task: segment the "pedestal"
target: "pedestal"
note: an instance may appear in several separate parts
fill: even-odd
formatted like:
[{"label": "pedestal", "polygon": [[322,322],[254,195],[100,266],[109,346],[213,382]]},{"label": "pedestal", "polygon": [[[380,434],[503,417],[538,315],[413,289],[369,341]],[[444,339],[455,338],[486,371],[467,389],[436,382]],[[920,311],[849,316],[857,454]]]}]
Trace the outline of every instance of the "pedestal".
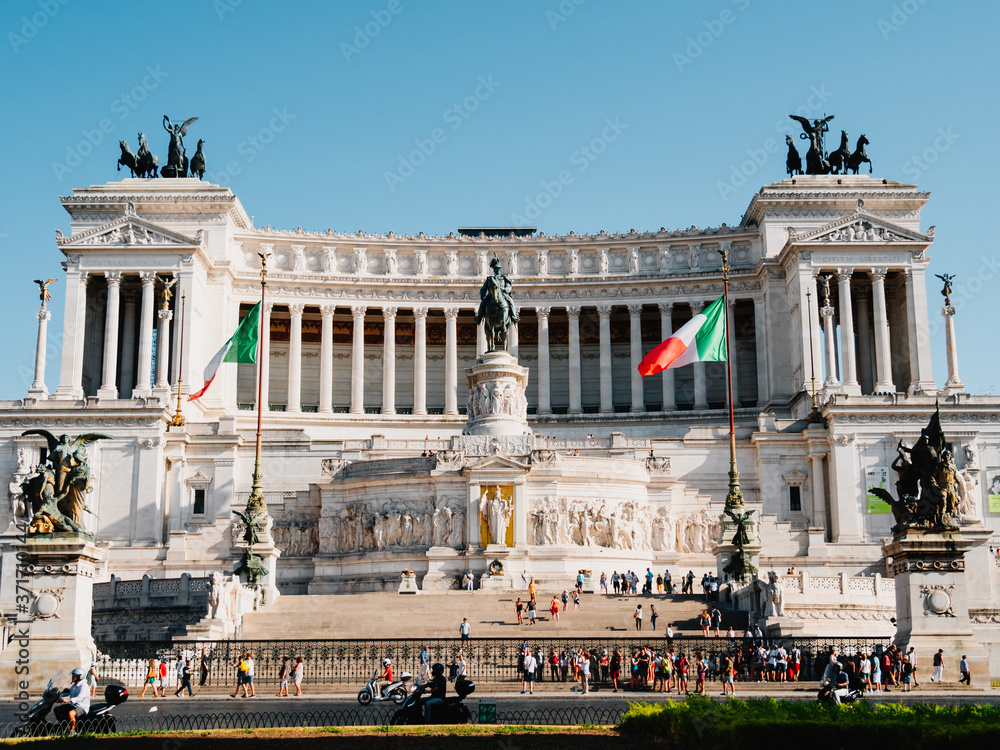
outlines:
[{"label": "pedestal", "polygon": [[929,533],[911,529],[895,535],[890,543],[885,546],[884,553],[891,561],[890,569],[895,579],[897,629],[894,642],[905,651],[914,646],[919,659],[918,666],[928,679],[933,654],[944,648],[949,681],[956,681],[955,668],[963,653],[967,656],[973,674],[989,675],[988,657],[985,648],[973,635],[969,613],[965,555],[986,540],[964,535],[961,531]]},{"label": "pedestal", "polygon": [[462,432],[466,435],[519,436],[530,432],[527,422],[527,403],[525,392],[528,380],[528,369],[518,365],[516,359],[505,351],[495,351],[483,355],[474,366],[466,370],[466,378],[469,394],[467,402],[468,410],[468,424]]},{"label": "pedestal", "polygon": [[[88,668],[96,657],[96,647],[92,636],[93,580],[96,566],[103,560],[105,552],[97,547],[88,535],[62,533],[27,538],[25,542],[17,545],[21,565],[16,575],[20,587],[16,594],[28,597],[24,612],[19,612],[13,640],[0,654],[0,695],[11,696],[26,691],[35,699],[50,677],[61,669]],[[23,588],[28,588],[31,593],[25,594]]]},{"label": "pedestal", "polygon": [[463,560],[459,551],[449,547],[432,547],[427,550],[428,569],[421,582],[421,590],[426,591],[449,590],[462,587],[457,583],[463,572]]},{"label": "pedestal", "polygon": [[414,571],[406,570],[408,571],[403,571],[397,593],[402,594],[411,594],[415,595],[421,593],[417,585],[416,576]]},{"label": "pedestal", "polygon": [[[259,541],[253,546],[253,552],[260,560],[267,572],[258,582],[262,592],[263,598],[262,603],[266,606],[273,604],[280,595],[276,585],[276,563],[282,552],[276,548],[271,533],[273,518],[268,514],[263,522],[258,523]],[[248,545],[241,541],[234,545],[230,553],[239,561]]]}]

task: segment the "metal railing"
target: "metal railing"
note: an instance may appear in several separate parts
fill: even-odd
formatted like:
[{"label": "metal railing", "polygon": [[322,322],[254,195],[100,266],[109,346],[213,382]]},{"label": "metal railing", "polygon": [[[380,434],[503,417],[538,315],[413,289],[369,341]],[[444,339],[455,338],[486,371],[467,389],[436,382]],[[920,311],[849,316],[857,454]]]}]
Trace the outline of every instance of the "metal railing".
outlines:
[{"label": "metal railing", "polygon": [[[420,650],[426,645],[432,662],[450,663],[462,652],[472,679],[481,683],[509,683],[518,680],[517,663],[524,638],[478,638],[468,639],[420,639],[267,640],[205,641],[196,643],[140,642],[97,642],[99,672],[106,678],[134,688],[143,684],[150,659],[169,658],[171,685],[178,659],[192,659],[196,686],[200,681],[200,661],[203,649],[209,669],[205,685],[235,687],[237,667],[243,653],[250,652],[254,661],[254,680],[257,684],[276,685],[283,656],[293,663],[301,656],[304,664],[304,685],[350,686],[364,684],[386,656],[392,659],[395,672],[409,671],[418,675]],[[890,638],[791,638],[735,639],[676,636],[669,645],[661,633],[649,636],[592,638],[529,638],[533,650],[541,649],[546,657],[580,648],[623,652],[622,678],[628,680],[628,661],[632,653],[647,645],[655,652],[665,652],[671,645],[676,653],[691,657],[700,652],[710,663],[709,679],[714,678],[721,655],[735,656],[741,679],[750,679],[751,651],[756,644],[790,646],[793,642],[802,653],[801,678],[818,678],[815,662],[833,646],[839,654],[874,653],[888,646]],[[550,680],[550,668],[547,663],[539,676],[543,680]]]},{"label": "metal railing", "polygon": [[[194,731],[221,729],[252,729],[298,727],[388,727],[397,708],[381,706],[355,707],[337,709],[291,712],[237,712],[187,715],[155,714],[120,717],[116,718],[115,733]],[[613,725],[618,723],[628,706],[565,705],[555,707],[508,710],[498,707],[495,725]],[[44,724],[33,728],[18,722],[0,724],[0,738],[40,736],[65,733],[67,728]],[[469,698],[467,702],[472,714],[473,723],[478,723],[475,698]]]}]

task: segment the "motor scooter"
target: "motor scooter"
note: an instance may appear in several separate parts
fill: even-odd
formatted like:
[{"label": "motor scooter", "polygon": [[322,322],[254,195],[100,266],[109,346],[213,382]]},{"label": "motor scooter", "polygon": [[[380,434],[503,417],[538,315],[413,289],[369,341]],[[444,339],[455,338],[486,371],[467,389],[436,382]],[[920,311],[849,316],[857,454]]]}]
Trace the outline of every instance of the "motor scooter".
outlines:
[{"label": "motor scooter", "polygon": [[358,694],[358,700],[361,705],[368,705],[374,701],[378,702],[390,700],[398,705],[403,703],[407,697],[408,689],[407,682],[412,678],[412,674],[408,672],[403,672],[399,675],[399,679],[392,682],[380,691],[375,688],[378,673],[373,674],[365,686]]},{"label": "motor scooter", "polygon": [[[820,688],[817,695],[817,701],[822,702],[836,702],[832,692],[836,686],[832,680],[823,680],[820,684]],[[840,698],[841,704],[853,703],[860,700],[862,696],[862,690],[855,688],[849,688],[847,694]]]},{"label": "motor scooter", "polygon": [[[434,710],[432,724],[464,724],[471,723],[472,717],[471,712],[464,704],[463,700],[475,690],[475,683],[461,675],[455,682],[454,688],[457,695],[452,697],[446,697],[443,704]],[[425,719],[424,706],[427,699],[424,695],[427,687],[426,683],[416,687],[406,698],[402,705],[393,715],[390,720],[391,725],[414,725],[427,723]]]},{"label": "motor scooter", "polygon": [[[68,722],[62,721],[49,722],[46,717],[62,695],[66,695],[71,681],[66,672],[62,669],[49,682],[40,699],[28,709],[23,718],[23,723],[13,729],[13,737],[31,737],[46,736],[62,733],[68,730]],[[89,711],[76,719],[76,733],[81,734],[91,733],[98,734],[108,734],[116,732],[117,720],[110,710],[128,699],[128,690],[122,685],[106,685],[104,692],[105,702],[92,704]]]}]

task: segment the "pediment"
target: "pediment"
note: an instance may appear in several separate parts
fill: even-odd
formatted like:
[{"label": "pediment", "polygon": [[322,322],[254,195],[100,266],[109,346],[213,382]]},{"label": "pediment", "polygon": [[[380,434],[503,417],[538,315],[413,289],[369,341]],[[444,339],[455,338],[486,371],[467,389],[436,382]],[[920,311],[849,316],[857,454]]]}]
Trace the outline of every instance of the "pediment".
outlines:
[{"label": "pediment", "polygon": [[494,455],[485,457],[474,463],[465,464],[464,472],[487,471],[526,471],[530,469],[529,465],[515,460],[509,457],[501,455]]},{"label": "pediment", "polygon": [[183,248],[195,249],[202,245],[202,231],[198,230],[193,237],[172,230],[138,216],[134,204],[129,202],[123,216],[100,226],[68,237],[56,229],[56,240],[59,247],[63,249],[97,247],[168,247],[176,249]]},{"label": "pediment", "polygon": [[854,213],[807,232],[799,233],[793,227],[788,229],[788,244],[812,244],[849,243],[884,244],[901,242],[926,244],[934,241],[934,226],[925,234],[910,230],[871,214],[865,209],[864,201],[859,199]]}]

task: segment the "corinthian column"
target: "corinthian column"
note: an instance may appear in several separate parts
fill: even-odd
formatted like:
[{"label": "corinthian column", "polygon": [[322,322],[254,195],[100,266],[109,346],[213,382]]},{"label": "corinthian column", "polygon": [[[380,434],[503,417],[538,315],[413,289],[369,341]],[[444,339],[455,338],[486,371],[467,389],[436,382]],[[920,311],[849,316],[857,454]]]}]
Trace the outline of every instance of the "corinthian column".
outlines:
[{"label": "corinthian column", "polygon": [[599,305],[597,309],[599,317],[600,394],[600,414],[613,414],[612,358],[611,353],[611,345],[610,318],[613,306],[607,305]]},{"label": "corinthian column", "polygon": [[85,321],[88,274],[80,272],[78,267],[66,267],[66,302],[65,300],[60,383],[53,397],[57,398],[78,399],[83,398],[82,377],[83,342],[85,333]]},{"label": "corinthian column", "polygon": [[302,319],[305,305],[300,303],[288,305],[291,319],[289,344],[286,412],[301,412],[301,382],[302,360]]},{"label": "corinthian column", "polygon": [[414,405],[413,414],[418,415],[427,415],[426,400],[426,382],[427,366],[426,343],[426,321],[428,313],[427,309],[414,309],[415,328],[414,333],[414,354],[413,401]]},{"label": "corinthian column", "polygon": [[120,288],[122,273],[115,270],[104,273],[107,280],[107,298],[102,381],[102,385],[97,394],[100,399],[114,399],[118,398],[117,383],[118,355],[118,339],[120,308]]},{"label": "corinthian column", "polygon": [[957,342],[954,324],[954,317],[956,310],[950,303],[950,299],[946,299],[946,304],[941,311],[945,321],[947,366],[948,370],[948,377],[944,389],[946,397],[965,392],[964,385],[959,376],[957,356]]},{"label": "corinthian column", "polygon": [[880,393],[895,392],[895,387],[892,376],[890,335],[887,312],[885,286],[886,268],[874,268],[869,271],[872,284],[876,358],[876,380],[875,391]]},{"label": "corinthian column", "polygon": [[155,272],[141,272],[140,276],[142,281],[142,291],[139,338],[139,358],[138,371],[136,375],[136,385],[133,391],[133,397],[141,397],[148,398],[153,393],[150,385],[152,374],[152,341],[153,325]]},{"label": "corinthian column", "polygon": [[459,311],[457,308],[445,308],[444,312],[446,323],[445,379],[445,415],[457,415],[457,319]]},{"label": "corinthian column", "polygon": [[47,323],[51,317],[51,313],[45,306],[44,300],[41,309],[36,312],[38,323],[33,381],[28,390],[29,396],[41,400],[47,399],[48,393],[45,382]]},{"label": "corinthian column", "polygon": [[320,364],[320,386],[319,413],[332,413],[333,348],[333,319],[335,311],[335,305],[326,305],[321,307],[321,341]]},{"label": "corinthian column", "polygon": [[568,369],[569,381],[569,414],[582,414],[580,341],[579,320],[581,307],[577,306],[566,307],[569,321]]},{"label": "corinthian column", "polygon": [[857,376],[851,283],[852,269],[848,268],[842,268],[837,271],[839,290],[841,339],[842,367],[843,385],[845,392],[855,395],[860,395],[860,388]]},{"label": "corinthian column", "polygon": [[551,414],[550,385],[549,321],[551,308],[547,307],[537,307],[536,312],[538,323],[538,350],[537,369],[538,403],[537,412],[541,415]]},{"label": "corinthian column", "polygon": [[636,413],[645,411],[642,377],[638,370],[639,365],[642,359],[641,320],[642,304],[634,304],[628,306],[630,325],[630,353],[631,375],[631,412]]},{"label": "corinthian column", "polygon": [[162,306],[157,313],[159,321],[157,339],[156,370],[156,389],[164,391],[168,398],[170,394],[169,378],[170,326],[174,313],[168,307]]},{"label": "corinthian column", "polygon": [[824,388],[831,392],[839,389],[840,384],[837,371],[835,332],[835,310],[830,304],[826,303],[819,311],[823,321],[824,342],[827,374],[824,383]]},{"label": "corinthian column", "polygon": [[[674,372],[671,368],[662,371],[662,389],[663,411],[676,411]],[[672,303],[659,303],[658,307],[661,315],[661,340],[665,341],[673,334],[672,325]]]},{"label": "corinthian column", "polygon": [[383,379],[382,414],[395,414],[395,322],[397,311],[396,307],[383,308],[384,327],[383,336]]},{"label": "corinthian column", "polygon": [[350,414],[364,414],[364,326],[366,306],[362,305],[351,306],[353,319],[352,330],[352,350],[351,401]]}]

